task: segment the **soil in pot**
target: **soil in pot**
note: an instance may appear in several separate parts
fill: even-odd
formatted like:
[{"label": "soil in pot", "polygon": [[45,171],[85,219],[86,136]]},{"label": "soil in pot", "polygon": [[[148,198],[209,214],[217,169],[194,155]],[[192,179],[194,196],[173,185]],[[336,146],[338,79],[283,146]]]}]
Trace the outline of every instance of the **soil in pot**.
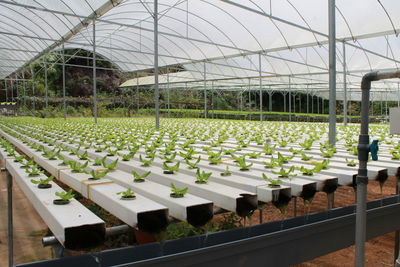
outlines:
[{"label": "soil in pot", "polygon": [[53,199],[53,204],[58,205],[65,205],[70,203],[70,200],[56,199],[54,201]]},{"label": "soil in pot", "polygon": [[52,184],[40,184],[39,183],[38,188],[43,189],[47,189],[52,187]]}]

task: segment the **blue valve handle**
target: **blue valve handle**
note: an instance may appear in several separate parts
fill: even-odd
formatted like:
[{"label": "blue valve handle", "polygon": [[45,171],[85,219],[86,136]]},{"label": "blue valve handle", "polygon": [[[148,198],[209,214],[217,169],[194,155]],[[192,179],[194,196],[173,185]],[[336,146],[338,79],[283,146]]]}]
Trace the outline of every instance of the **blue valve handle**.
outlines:
[{"label": "blue valve handle", "polygon": [[378,159],[378,152],[379,148],[378,144],[379,140],[372,140],[374,141],[370,144],[369,149],[370,154],[371,152],[372,159],[373,161],[377,161]]}]

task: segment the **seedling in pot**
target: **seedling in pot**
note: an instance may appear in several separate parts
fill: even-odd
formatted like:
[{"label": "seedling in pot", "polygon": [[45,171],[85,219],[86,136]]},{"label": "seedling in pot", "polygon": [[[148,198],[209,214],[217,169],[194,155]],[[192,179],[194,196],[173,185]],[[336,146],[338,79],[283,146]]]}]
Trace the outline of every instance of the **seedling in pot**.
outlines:
[{"label": "seedling in pot", "polygon": [[72,172],[77,173],[81,173],[85,172],[84,170],[88,165],[89,162],[87,160],[85,163],[81,164],[79,162],[73,161],[69,161],[69,165],[72,170]]},{"label": "seedling in pot", "polygon": [[262,179],[270,183],[267,185],[272,188],[279,188],[281,185],[283,181],[280,179],[275,179],[267,177],[267,175],[263,173],[262,175]]},{"label": "seedling in pot", "polygon": [[231,171],[229,170],[229,166],[226,166],[226,168],[224,172],[220,173],[221,176],[230,176],[231,175]]},{"label": "seedling in pot", "polygon": [[291,176],[297,176],[297,174],[291,174],[295,171],[295,167],[293,166],[288,170],[287,171],[283,168],[282,168],[277,172],[272,170],[272,173],[279,175],[280,178],[289,178]]},{"label": "seedling in pot", "polygon": [[165,155],[166,156],[161,156],[159,157],[167,163],[172,163],[175,158],[177,154],[177,152],[174,152],[173,154],[169,156]]},{"label": "seedling in pot", "polygon": [[171,197],[176,198],[180,198],[184,197],[184,196],[188,191],[188,187],[182,188],[182,189],[175,187],[176,186],[172,183],[170,184],[172,193],[170,195]]},{"label": "seedling in pot", "polygon": [[128,161],[132,159],[134,157],[135,153],[131,153],[131,152],[127,154],[119,153],[117,154],[122,157],[122,161]]},{"label": "seedling in pot", "polygon": [[311,163],[315,165],[314,172],[317,173],[321,171],[321,170],[328,169],[328,166],[330,162],[328,159],[325,159],[321,162],[313,162]]},{"label": "seedling in pot", "polygon": [[210,157],[208,158],[210,166],[211,165],[216,165],[222,162],[222,160],[221,156],[217,156],[215,157]]},{"label": "seedling in pot", "polygon": [[107,168],[107,170],[101,171],[91,170],[90,172],[86,172],[92,176],[88,179],[91,180],[98,180],[106,176],[109,171]]},{"label": "seedling in pot", "polygon": [[187,149],[186,152],[187,153],[180,152],[180,156],[186,160],[186,159],[188,160],[192,159],[192,158],[195,153],[195,151],[193,147],[189,147],[188,151]]},{"label": "seedling in pot", "polygon": [[88,156],[88,152],[86,150],[84,153],[80,154],[78,152],[77,157],[81,160],[89,160]]},{"label": "seedling in pot", "polygon": [[148,160],[142,158],[142,154],[141,156],[140,154],[139,159],[142,164],[141,166],[145,167],[149,167],[153,161],[154,159],[155,158],[151,158]]},{"label": "seedling in pot", "polygon": [[37,184],[38,186],[38,188],[43,189],[50,188],[53,186],[49,183],[54,179],[54,176],[51,176],[45,179],[41,179],[37,180],[31,179],[31,181],[33,184]]},{"label": "seedling in pot", "polygon": [[21,168],[27,168],[32,165],[35,164],[34,158],[33,157],[27,161],[22,161],[20,162],[21,166]]},{"label": "seedling in pot", "polygon": [[31,169],[26,169],[26,171],[29,175],[27,176],[32,177],[38,176],[44,173],[43,172],[43,171],[39,169],[38,165],[34,164],[35,165],[32,165]]},{"label": "seedling in pot", "polygon": [[196,179],[195,183],[200,184],[205,184],[209,181],[208,180],[212,174],[211,172],[209,173],[204,172],[206,171],[200,171],[200,169],[197,169],[196,174]]},{"label": "seedling in pot", "polygon": [[250,157],[252,159],[256,159],[260,157],[261,153],[253,152],[245,154]]},{"label": "seedling in pot", "polygon": [[278,156],[277,160],[280,166],[281,165],[288,163],[288,160],[292,159],[295,156],[291,155],[293,156],[284,156],[279,152],[278,151]]},{"label": "seedling in pot", "polygon": [[270,143],[266,143],[264,146],[263,151],[265,154],[266,155],[272,155],[274,153],[276,145],[272,146],[271,147]]},{"label": "seedling in pot", "polygon": [[60,198],[58,199],[53,200],[53,204],[58,205],[65,205],[70,203],[70,199],[74,198],[75,197],[72,190],[71,188],[68,192],[57,192],[54,194]]},{"label": "seedling in pot", "polygon": [[113,150],[113,148],[112,150],[111,148],[107,150],[107,154],[108,152],[107,156],[113,156],[117,155],[118,151],[118,149]]},{"label": "seedling in pot", "polygon": [[290,149],[289,147],[289,151],[292,152],[293,155],[299,154],[303,151],[301,149],[297,150],[291,147]]},{"label": "seedling in pot", "polygon": [[164,162],[163,165],[164,174],[173,174],[173,173],[178,171],[179,169],[180,162],[178,162],[173,166],[168,166],[166,162]]},{"label": "seedling in pot", "polygon": [[111,171],[115,170],[119,159],[116,159],[116,160],[110,163],[111,164],[106,164],[104,160],[103,164],[103,167],[109,169],[107,170]]},{"label": "seedling in pot", "polygon": [[121,197],[121,200],[132,200],[136,198],[136,197],[132,189],[130,188],[129,187],[126,191],[122,191],[115,194],[119,195],[123,195]]},{"label": "seedling in pot", "polygon": [[272,155],[269,162],[264,161],[261,163],[265,165],[265,168],[273,168],[279,166],[279,162],[276,160],[275,159]]},{"label": "seedling in pot", "polygon": [[301,154],[300,152],[301,158],[303,161],[307,161],[312,159],[314,157],[306,155],[305,153],[301,152]]},{"label": "seedling in pot", "polygon": [[151,173],[151,171],[146,172],[140,175],[135,171],[133,171],[131,172],[134,178],[134,182],[136,183],[140,183],[145,181],[145,178],[148,177]]},{"label": "seedling in pot", "polygon": [[104,158],[96,158],[94,161],[93,166],[102,166],[106,159],[106,156],[102,157]]},{"label": "seedling in pot", "polygon": [[315,167],[310,169],[311,168],[306,168],[303,166],[302,165],[299,169],[302,173],[304,175],[309,176],[313,176],[314,174]]},{"label": "seedling in pot", "polygon": [[25,158],[26,158],[25,155],[18,155],[20,156],[15,156],[14,158],[14,162],[22,163]]},{"label": "seedling in pot", "polygon": [[392,156],[392,159],[395,160],[400,160],[400,155],[399,151],[395,150],[394,150],[390,152]]},{"label": "seedling in pot", "polygon": [[200,155],[195,162],[192,163],[188,160],[190,159],[185,159],[185,163],[187,164],[189,169],[192,169],[199,168],[195,166],[200,162],[201,158]]},{"label": "seedling in pot", "polygon": [[354,167],[357,165],[355,161],[355,160],[350,159],[350,160],[347,158],[345,158],[347,165],[347,166]]},{"label": "seedling in pot", "polygon": [[248,171],[249,169],[253,164],[253,163],[246,164],[245,156],[241,156],[243,157],[238,157],[237,160],[237,166],[240,167],[240,171]]}]

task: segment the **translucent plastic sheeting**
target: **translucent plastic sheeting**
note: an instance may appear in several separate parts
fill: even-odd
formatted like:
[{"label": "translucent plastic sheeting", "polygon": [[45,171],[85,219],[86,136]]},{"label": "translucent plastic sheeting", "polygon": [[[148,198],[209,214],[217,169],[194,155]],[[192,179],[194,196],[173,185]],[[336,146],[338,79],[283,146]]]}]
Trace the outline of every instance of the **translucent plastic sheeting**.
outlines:
[{"label": "translucent plastic sheeting", "polygon": [[[273,82],[288,82],[287,76],[305,81],[324,83],[328,81],[328,37],[327,1],[314,0],[159,0],[159,66],[182,64],[190,72],[184,79],[195,82],[204,78],[204,65],[203,60],[207,59],[205,70],[207,80],[243,78],[254,78],[260,76],[260,62],[263,84],[274,78]],[[361,74],[371,70],[397,68],[400,61],[399,38],[395,36],[400,30],[400,0],[336,0],[336,12],[337,52],[338,85],[340,88],[343,58],[342,39],[346,40],[346,59],[349,85],[360,80]],[[107,1],[50,0],[30,1],[14,1],[14,3],[50,9],[54,13],[11,4],[4,0],[0,0],[1,13],[0,25],[7,34],[0,34],[0,48],[4,45],[11,50],[0,49],[0,77],[6,76],[65,34],[68,30],[81,23],[83,17],[92,13]],[[125,0],[96,20],[96,50],[98,54],[112,61],[123,71],[133,71],[153,68],[153,1],[147,0]],[[65,48],[80,48],[92,51],[92,28],[90,23],[65,43]],[[18,19],[8,20],[10,16]]]}]

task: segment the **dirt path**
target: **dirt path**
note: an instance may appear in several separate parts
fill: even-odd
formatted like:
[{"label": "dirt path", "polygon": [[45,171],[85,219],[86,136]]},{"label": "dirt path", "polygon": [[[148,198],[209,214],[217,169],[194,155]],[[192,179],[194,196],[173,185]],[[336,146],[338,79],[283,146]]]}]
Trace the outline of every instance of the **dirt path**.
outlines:
[{"label": "dirt path", "polygon": [[[44,248],[41,243],[41,239],[47,232],[47,227],[16,183],[14,183],[13,191],[14,237],[14,263],[22,263],[48,259],[52,257],[52,253],[50,248]],[[7,266],[8,262],[7,233],[7,190],[6,175],[2,172],[0,175],[0,266]]]}]

